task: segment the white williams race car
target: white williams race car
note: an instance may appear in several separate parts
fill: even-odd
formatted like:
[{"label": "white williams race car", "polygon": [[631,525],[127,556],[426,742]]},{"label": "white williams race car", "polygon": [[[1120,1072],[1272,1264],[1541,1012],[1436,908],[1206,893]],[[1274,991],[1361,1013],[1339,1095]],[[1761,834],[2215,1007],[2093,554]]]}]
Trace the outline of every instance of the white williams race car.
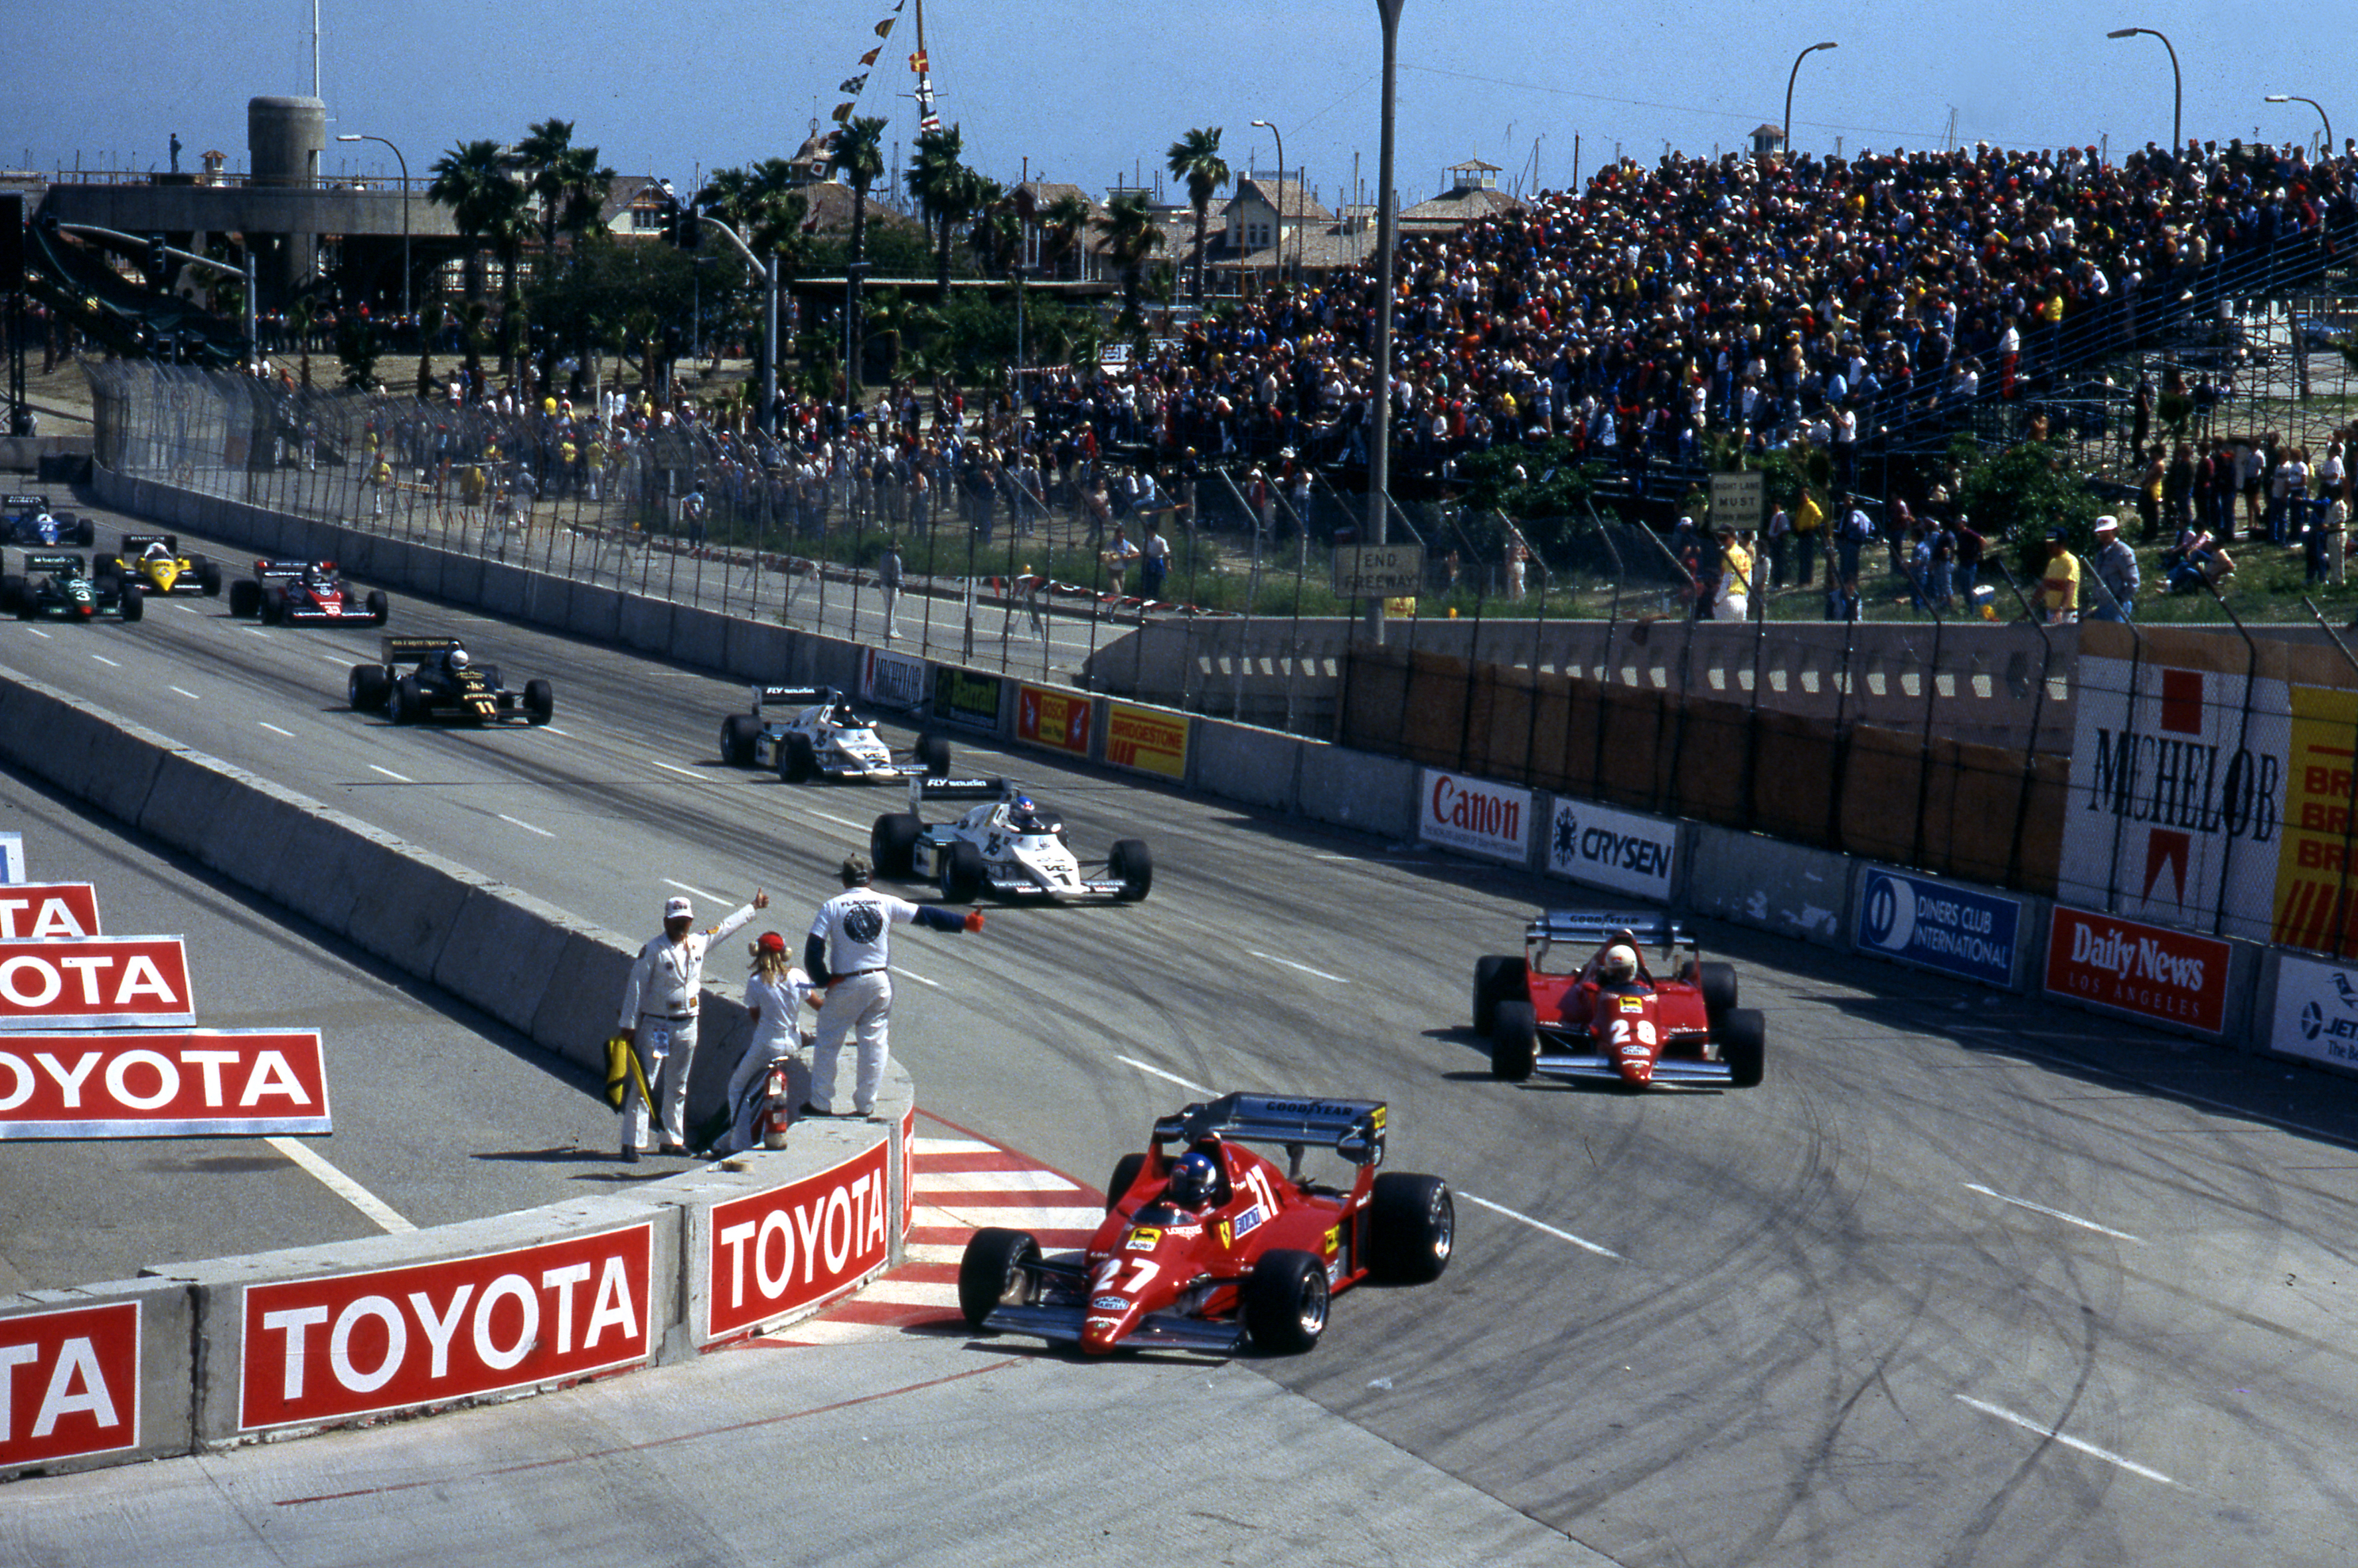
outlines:
[{"label": "white williams race car", "polygon": [[772,768],[784,782],[798,783],[817,779],[865,782],[893,781],[947,773],[950,759],[947,740],[938,735],[920,735],[911,762],[898,763],[875,731],[873,719],[857,715],[846,698],[831,687],[754,686],[751,714],[729,714],[720,730],[721,760],[733,765]]},{"label": "white williams race car", "polygon": [[[871,830],[871,857],[882,876],[936,879],[946,903],[968,903],[985,895],[1016,899],[1138,901],[1147,896],[1153,877],[1151,856],[1142,839],[1115,840],[1100,874],[1087,875],[1067,845],[1063,822],[1001,779],[928,779],[912,780],[910,812],[880,816]],[[919,814],[925,802],[959,799],[980,801],[955,821],[928,826]]]}]

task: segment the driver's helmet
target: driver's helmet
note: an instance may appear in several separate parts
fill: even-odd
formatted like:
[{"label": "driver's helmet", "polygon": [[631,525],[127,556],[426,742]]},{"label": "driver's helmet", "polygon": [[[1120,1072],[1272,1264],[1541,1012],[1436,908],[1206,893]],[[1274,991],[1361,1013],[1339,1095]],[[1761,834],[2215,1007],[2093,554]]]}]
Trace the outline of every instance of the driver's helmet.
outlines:
[{"label": "driver's helmet", "polygon": [[142,558],[146,560],[159,560],[170,558],[170,551],[162,541],[151,541],[145,548]]},{"label": "driver's helmet", "polygon": [[1191,1208],[1201,1206],[1211,1198],[1217,1187],[1218,1169],[1211,1156],[1202,1152],[1191,1151],[1174,1162],[1166,1184],[1165,1194],[1167,1200],[1175,1206]]},{"label": "driver's helmet", "polygon": [[456,648],[449,651],[447,657],[448,667],[454,671],[464,671],[469,667],[471,661],[469,654],[462,648]]},{"label": "driver's helmet", "polygon": [[1027,795],[1019,795],[1011,803],[1009,823],[1011,830],[1020,834],[1029,834],[1045,831],[1034,802]]},{"label": "driver's helmet", "polygon": [[1598,977],[1603,983],[1615,985],[1628,984],[1636,979],[1638,968],[1637,954],[1628,945],[1617,943],[1607,947],[1600,958],[1598,966]]},{"label": "driver's helmet", "polygon": [[332,582],[332,573],[315,564],[306,568],[301,579],[306,585],[313,587],[325,587]]},{"label": "driver's helmet", "polygon": [[830,722],[838,727],[857,727],[858,721],[849,704],[839,702],[834,706],[828,717]]}]

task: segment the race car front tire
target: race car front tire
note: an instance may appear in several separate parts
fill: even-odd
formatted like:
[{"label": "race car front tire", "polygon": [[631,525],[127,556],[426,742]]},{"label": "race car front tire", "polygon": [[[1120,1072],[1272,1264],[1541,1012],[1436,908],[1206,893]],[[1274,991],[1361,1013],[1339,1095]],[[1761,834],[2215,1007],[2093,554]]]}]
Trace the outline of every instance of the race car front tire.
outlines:
[{"label": "race car front tire", "polygon": [[741,767],[753,765],[761,727],[760,720],[749,714],[730,714],[725,717],[720,729],[719,748],[720,759],[725,764]]},{"label": "race car front tire", "polygon": [[383,626],[389,617],[389,600],[384,590],[371,590],[368,594],[365,602],[369,617],[373,624]]},{"label": "race car front tire", "polygon": [[1111,845],[1108,868],[1109,875],[1123,884],[1118,897],[1122,902],[1142,901],[1151,891],[1153,871],[1151,854],[1144,840],[1121,838]]},{"label": "race car front tire", "polygon": [[790,734],[782,738],[777,748],[777,773],[783,782],[798,784],[807,782],[817,775],[818,767],[816,751],[808,738],[801,735]]},{"label": "race car front tire", "polygon": [[1477,959],[1473,983],[1472,1022],[1476,1033],[1486,1037],[1493,1032],[1497,1005],[1502,1000],[1521,999],[1528,995],[1528,960],[1519,957],[1486,956]]},{"label": "race car front tire", "polygon": [[1762,1082],[1765,1067],[1765,1018],[1758,1010],[1731,1009],[1716,1022],[1714,1036],[1723,1061],[1729,1066],[1733,1087],[1755,1087]]},{"label": "race car front tire", "polygon": [[878,875],[905,879],[914,873],[914,849],[923,831],[922,820],[915,814],[887,814],[877,818],[871,829],[871,857]]},{"label": "race car front tire", "polygon": [[1496,1006],[1491,1036],[1493,1076],[1506,1081],[1520,1082],[1529,1079],[1535,1068],[1539,1045],[1535,1010],[1530,1002],[1521,1000],[1501,1000]]},{"label": "race car front tire", "polygon": [[207,597],[217,597],[222,592],[223,576],[219,564],[205,557],[193,557],[193,563],[201,592]]},{"label": "race car front tire", "polygon": [[404,675],[393,682],[390,707],[390,720],[396,725],[405,725],[412,722],[421,716],[424,706],[423,694],[415,676]]},{"label": "race car front tire", "polygon": [[1122,1195],[1128,1192],[1144,1167],[1146,1157],[1142,1152],[1131,1152],[1121,1157],[1114,1168],[1106,1194],[1106,1206],[1109,1213],[1113,1211]]},{"label": "race car front tire", "polygon": [[1040,1248],[1030,1233],[997,1227],[978,1229],[968,1240],[960,1261],[957,1288],[961,1312],[970,1330],[981,1332],[990,1314],[1002,1304],[1021,1304],[1037,1296]]},{"label": "race car front tire", "polygon": [[120,620],[126,622],[136,622],[142,619],[144,612],[144,593],[136,584],[125,581],[120,585],[118,605]]},{"label": "race car front tire", "polygon": [[1454,1247],[1454,1200],[1445,1182],[1434,1176],[1401,1173],[1378,1174],[1370,1197],[1369,1267],[1379,1279],[1395,1282],[1420,1283],[1437,1279],[1446,1267]]},{"label": "race car front tire", "polygon": [[1244,1321],[1255,1345],[1265,1353],[1280,1355],[1303,1354],[1314,1347],[1325,1326],[1329,1303],[1328,1283],[1323,1263],[1309,1252],[1280,1249],[1267,1253],[1257,1261],[1241,1292]]},{"label": "race car front tire", "polygon": [[941,863],[939,884],[945,902],[955,903],[971,903],[979,897],[985,881],[986,869],[980,850],[970,841],[959,839],[949,845]]},{"label": "race car front tire", "polygon": [[390,698],[392,687],[391,676],[386,666],[375,663],[352,665],[348,679],[348,704],[354,711],[374,711],[383,709]]},{"label": "race car front tire", "polygon": [[920,735],[914,746],[914,755],[927,776],[937,777],[946,776],[950,771],[951,758],[949,743],[946,737],[931,733]]},{"label": "race car front tire", "polygon": [[27,613],[28,599],[25,580],[20,575],[9,574],[0,577],[0,611],[17,612],[20,618],[29,618]]},{"label": "race car front tire", "polygon": [[288,599],[286,589],[274,587],[264,593],[257,617],[265,625],[277,625],[285,623],[287,620]]},{"label": "race car front tire", "polygon": [[546,725],[553,717],[554,703],[552,684],[544,679],[526,680],[522,696],[522,705],[531,725]]},{"label": "race car front tire", "polygon": [[235,618],[255,618],[258,614],[262,600],[261,583],[252,579],[242,579],[230,585],[228,592],[230,615]]}]

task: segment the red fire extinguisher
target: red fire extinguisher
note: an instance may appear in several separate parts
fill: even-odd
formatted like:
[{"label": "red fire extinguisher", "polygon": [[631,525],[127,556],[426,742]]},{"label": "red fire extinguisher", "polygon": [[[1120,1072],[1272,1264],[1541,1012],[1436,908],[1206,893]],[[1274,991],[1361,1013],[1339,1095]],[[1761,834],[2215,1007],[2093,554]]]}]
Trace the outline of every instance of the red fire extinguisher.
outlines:
[{"label": "red fire extinguisher", "polygon": [[787,1145],[788,1132],[795,1108],[789,1090],[788,1071],[790,1057],[782,1055],[774,1059],[770,1065],[765,1085],[765,1103],[763,1144],[767,1151],[784,1150]]}]

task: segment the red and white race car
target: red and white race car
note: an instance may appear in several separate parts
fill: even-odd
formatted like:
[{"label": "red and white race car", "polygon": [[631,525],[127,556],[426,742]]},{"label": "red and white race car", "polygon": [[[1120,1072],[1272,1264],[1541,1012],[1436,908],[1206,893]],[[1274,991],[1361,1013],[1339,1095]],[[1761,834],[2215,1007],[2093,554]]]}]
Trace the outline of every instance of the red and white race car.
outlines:
[{"label": "red and white race car", "polygon": [[230,612],[234,617],[257,616],[264,623],[348,623],[383,626],[388,617],[389,602],[384,590],[371,590],[364,596],[339,573],[334,562],[277,559],[256,559],[252,576],[229,585]]},{"label": "red and white race car", "polygon": [[[1526,927],[1524,957],[1486,957],[1478,960],[1472,987],[1475,1031],[1490,1039],[1494,1076],[1521,1082],[1535,1073],[1641,1087],[1659,1083],[1733,1087],[1757,1087],[1764,1072],[1765,1023],[1759,1011],[1737,1008],[1738,986],[1733,965],[1702,962],[1688,931],[1662,914],[1557,911],[1540,914]],[[1665,958],[1660,976],[1644,962],[1643,943],[1659,946]],[[1567,965],[1555,950],[1565,946],[1575,955]]]},{"label": "red and white race car", "polygon": [[[1370,1278],[1420,1283],[1440,1276],[1454,1245],[1454,1203],[1446,1183],[1428,1175],[1376,1173],[1385,1149],[1384,1103],[1232,1094],[1158,1119],[1148,1151],[1122,1158],[1110,1183],[1107,1217],[1082,1257],[1044,1258],[1030,1233],[996,1227],[976,1231],[960,1261],[959,1305],[971,1329],[1031,1334],[1096,1355],[1127,1347],[1233,1354],[1249,1343],[1268,1353],[1293,1354],[1312,1349],[1325,1329],[1330,1295]],[[1311,1143],[1329,1148],[1354,1169],[1347,1185],[1327,1185],[1303,1175],[1302,1157]],[[1246,1144],[1281,1144],[1289,1159],[1282,1168]]]}]

